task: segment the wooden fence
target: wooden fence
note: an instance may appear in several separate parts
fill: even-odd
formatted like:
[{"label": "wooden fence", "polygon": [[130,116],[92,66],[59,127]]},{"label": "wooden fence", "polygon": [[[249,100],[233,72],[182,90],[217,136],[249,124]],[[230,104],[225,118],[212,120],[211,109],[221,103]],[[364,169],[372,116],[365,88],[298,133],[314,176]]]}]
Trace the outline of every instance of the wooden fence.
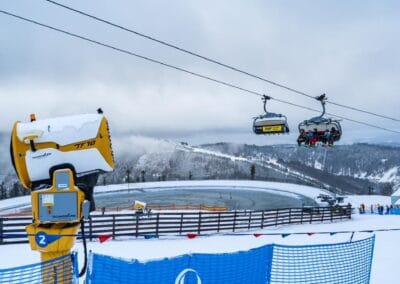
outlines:
[{"label": "wooden fence", "polygon": [[[163,235],[179,235],[188,233],[205,234],[224,232],[231,232],[246,231],[281,225],[310,223],[331,222],[338,220],[351,219],[351,206],[336,206],[332,207],[292,208],[271,210],[249,211],[209,212],[168,212],[144,214],[115,214],[93,215],[90,220],[85,221],[85,233],[91,241],[99,235],[110,235],[114,238],[120,236]],[[28,242],[25,232],[25,226],[32,221],[30,217],[0,217],[0,244],[24,243]]]}]

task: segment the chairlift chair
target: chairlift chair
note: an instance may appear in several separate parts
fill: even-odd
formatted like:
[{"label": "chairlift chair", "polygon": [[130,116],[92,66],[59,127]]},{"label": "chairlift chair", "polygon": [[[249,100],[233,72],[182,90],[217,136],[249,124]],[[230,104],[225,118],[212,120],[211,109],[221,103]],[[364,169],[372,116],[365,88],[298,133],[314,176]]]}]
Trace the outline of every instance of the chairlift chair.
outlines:
[{"label": "chairlift chair", "polygon": [[264,95],[262,99],[264,104],[264,108],[265,114],[253,118],[253,132],[258,135],[263,134],[263,135],[270,134],[282,134],[289,133],[289,128],[287,123],[287,119],[285,115],[268,112],[266,109],[266,105],[267,101],[271,99],[269,96]]},{"label": "chairlift chair", "polygon": [[315,98],[320,101],[323,109],[321,116],[313,117],[307,120],[305,120],[298,125],[299,133],[301,134],[303,129],[305,133],[317,131],[318,135],[318,142],[323,142],[325,131],[329,130],[331,133],[334,129],[334,133],[331,138],[334,143],[340,140],[342,133],[342,129],[339,120],[331,118],[324,117],[325,113],[325,104],[327,99],[325,94],[323,94]]}]

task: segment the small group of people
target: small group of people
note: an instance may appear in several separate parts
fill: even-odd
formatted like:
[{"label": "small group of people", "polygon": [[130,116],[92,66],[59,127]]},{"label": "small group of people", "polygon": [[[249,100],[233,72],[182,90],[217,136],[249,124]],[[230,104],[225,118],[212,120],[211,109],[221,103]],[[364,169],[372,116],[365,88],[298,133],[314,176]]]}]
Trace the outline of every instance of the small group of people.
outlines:
[{"label": "small group of people", "polygon": [[324,131],[319,131],[315,127],[313,131],[305,131],[305,129],[300,129],[300,133],[297,142],[300,147],[304,142],[304,145],[308,146],[313,147],[315,146],[317,142],[322,142],[323,145],[333,146],[335,139],[339,134],[337,130],[333,127],[331,129],[327,129]]},{"label": "small group of people", "polygon": [[[386,214],[391,214],[393,207],[393,205],[385,205],[385,206],[378,204],[375,205],[371,204],[369,210],[370,208],[370,213],[372,214],[376,213],[381,215]],[[359,212],[361,214],[365,214],[366,212],[366,207],[364,203],[362,203],[361,205],[360,203]]]}]

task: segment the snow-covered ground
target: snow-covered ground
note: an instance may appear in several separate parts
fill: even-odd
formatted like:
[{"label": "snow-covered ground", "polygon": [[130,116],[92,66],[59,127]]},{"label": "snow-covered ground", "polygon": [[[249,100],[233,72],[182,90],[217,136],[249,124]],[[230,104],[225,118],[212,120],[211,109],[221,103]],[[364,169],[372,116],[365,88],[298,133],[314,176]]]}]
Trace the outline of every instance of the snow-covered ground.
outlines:
[{"label": "snow-covered ground", "polygon": [[385,206],[391,204],[391,201],[389,196],[374,195],[350,195],[344,199],[344,203],[347,204],[347,203],[351,203],[353,207],[357,208],[362,204],[364,204],[367,208],[367,209],[372,205],[377,205],[377,204]]},{"label": "snow-covered ground", "polygon": [[3,200],[0,200],[0,214],[3,213],[11,213],[18,212],[23,209],[31,206],[31,200],[30,196],[19,196],[21,197],[16,197]]},{"label": "snow-covered ground", "polygon": [[[266,235],[257,238],[251,234],[244,236],[225,236],[221,235],[217,236],[199,237],[192,239],[184,237],[162,237],[158,239],[147,239],[140,238],[132,240],[110,240],[101,244],[97,242],[88,242],[88,249],[94,252],[129,259],[136,258],[142,261],[166,257],[170,257],[192,252],[207,253],[230,252],[245,250],[271,243],[295,245],[344,242],[350,239],[351,233],[332,235],[328,234],[298,235],[290,235],[284,238],[279,235],[272,236]],[[251,233],[294,233],[303,232],[307,233],[368,230],[400,228],[400,216],[390,215],[360,215],[356,214],[352,220],[342,222],[321,224],[283,226],[257,231]],[[397,262],[400,249],[397,245],[400,238],[400,231],[387,231],[383,232],[375,232],[376,239],[371,278],[371,283],[399,283],[398,268]],[[31,251],[28,244],[8,245],[0,246],[1,255],[6,257],[0,257],[0,268],[6,268],[38,262],[40,260],[38,252]],[[82,244],[78,242],[73,249],[79,252],[81,266],[83,254]],[[371,236],[371,233],[355,233],[353,240],[361,239]]]},{"label": "snow-covered ground", "polygon": [[[371,233],[362,233],[357,231],[366,231],[384,229],[400,229],[400,216],[392,215],[360,215],[356,213],[352,220],[333,223],[293,225],[274,227],[263,230],[253,231],[247,235],[230,235],[200,236],[191,240],[184,236],[180,237],[161,237],[157,239],[147,239],[141,238],[128,240],[124,239],[110,240],[101,244],[97,241],[88,243],[88,250],[98,253],[130,259],[135,258],[143,261],[167,257],[171,257],[191,252],[206,253],[214,253],[231,252],[250,249],[271,243],[295,245],[344,242],[350,240],[351,232],[356,231],[352,240],[362,239],[371,236]],[[400,249],[397,245],[400,238],[400,230],[390,231],[374,232],[376,239],[371,278],[371,283],[399,283],[398,268],[397,261]],[[0,255],[5,257],[0,257],[0,268],[7,268],[39,262],[40,257],[38,252],[31,251],[28,244],[6,245],[0,246]],[[232,182],[237,186],[258,187],[265,186],[279,190],[300,194],[306,193],[315,198],[322,191],[314,188],[284,184],[257,182],[250,182],[226,181],[219,181],[220,185]],[[379,204],[383,205],[390,204],[390,197],[380,196],[349,196],[344,200],[357,207],[362,203],[367,205],[374,204]],[[141,189],[146,188],[156,188],[155,184],[160,189],[170,187],[172,184],[151,183],[131,184],[129,188]],[[95,188],[98,193],[104,193],[128,188],[126,184],[124,188],[119,185]],[[333,235],[328,234],[296,235],[292,233],[338,232],[339,231],[350,231],[346,233],[340,233]],[[83,263],[83,250],[81,242],[77,242],[73,250],[78,250],[81,266]],[[256,238],[252,233],[268,233],[292,234],[284,238],[280,235],[265,235]],[[15,205],[11,200],[0,201],[0,207],[5,208]],[[188,186],[189,182],[174,182],[176,186]],[[207,182],[190,182],[194,186],[207,185]],[[26,203],[27,196],[16,200],[22,203]],[[215,180],[211,184],[216,185]]]}]

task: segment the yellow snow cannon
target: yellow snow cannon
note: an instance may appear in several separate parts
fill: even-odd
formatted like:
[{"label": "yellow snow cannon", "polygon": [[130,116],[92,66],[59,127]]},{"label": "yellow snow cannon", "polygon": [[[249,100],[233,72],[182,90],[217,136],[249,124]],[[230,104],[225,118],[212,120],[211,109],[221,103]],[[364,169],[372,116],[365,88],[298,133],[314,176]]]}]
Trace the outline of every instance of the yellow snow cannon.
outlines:
[{"label": "yellow snow cannon", "polygon": [[53,172],[58,169],[63,169],[68,168],[72,170],[76,184],[83,183],[88,185],[88,178],[95,177],[92,182],[92,187],[96,183],[98,173],[109,172],[113,170],[114,166],[114,162],[110,136],[107,120],[99,108],[98,113],[69,116],[48,119],[36,120],[35,115],[31,115],[30,122],[16,122],[13,126],[10,149],[13,165],[22,184],[25,188],[33,190],[44,184],[51,185]]}]

